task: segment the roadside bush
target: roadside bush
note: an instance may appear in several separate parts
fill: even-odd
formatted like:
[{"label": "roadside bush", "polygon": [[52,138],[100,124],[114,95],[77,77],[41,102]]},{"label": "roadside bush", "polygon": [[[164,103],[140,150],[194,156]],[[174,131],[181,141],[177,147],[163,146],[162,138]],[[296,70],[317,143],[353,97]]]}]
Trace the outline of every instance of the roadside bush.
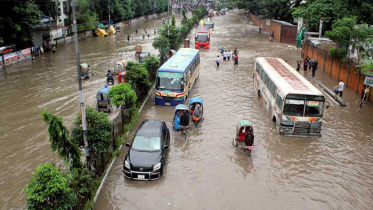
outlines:
[{"label": "roadside bush", "polygon": [[160,59],[154,56],[152,56],[147,58],[143,65],[147,70],[149,75],[149,81],[152,82],[155,80],[156,73],[161,64]]},{"label": "roadside bush", "polygon": [[50,210],[54,209],[65,210],[71,209],[75,206],[76,202],[76,198],[73,189],[69,187],[69,181],[72,177],[71,174],[64,175],[54,164],[47,164],[43,165],[40,165],[34,173],[30,182],[25,189],[27,204],[27,209],[31,210],[36,209],[45,209]]},{"label": "roadside bush", "polygon": [[[86,109],[87,134],[87,139],[90,151],[94,151],[96,148],[98,152],[106,152],[111,142],[112,127],[111,123],[108,118],[107,114],[98,111],[92,108],[87,106]],[[72,129],[72,137],[75,142],[79,145],[84,145],[83,138],[83,130],[81,126],[81,113],[79,112],[76,116]]]},{"label": "roadside bush", "polygon": [[138,98],[144,97],[148,91],[151,84],[149,81],[149,75],[147,70],[143,67],[141,67],[136,63],[138,65],[129,64],[131,65],[127,67],[126,77],[127,76],[129,83],[131,86],[135,91]]}]

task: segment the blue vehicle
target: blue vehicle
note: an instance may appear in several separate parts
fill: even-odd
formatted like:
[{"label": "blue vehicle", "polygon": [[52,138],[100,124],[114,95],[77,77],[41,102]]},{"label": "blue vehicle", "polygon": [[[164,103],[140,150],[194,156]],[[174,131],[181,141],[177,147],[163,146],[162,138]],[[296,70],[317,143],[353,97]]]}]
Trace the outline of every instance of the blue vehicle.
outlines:
[{"label": "blue vehicle", "polygon": [[175,106],[184,103],[199,74],[200,55],[198,50],[187,48],[182,48],[165,63],[158,69],[156,81],[155,96],[155,104],[160,105],[168,105]]},{"label": "blue vehicle", "polygon": [[97,110],[100,111],[107,112],[111,112],[112,108],[112,106],[110,102],[110,99],[108,95],[109,89],[107,85],[104,85],[106,86],[98,91],[96,96],[97,100]]},{"label": "blue vehicle", "polygon": [[[192,121],[195,122],[196,126],[203,118],[203,100],[201,98],[197,97],[194,97],[189,100],[189,110],[192,116]],[[200,112],[195,114],[194,112],[196,108],[197,106],[200,110]]]}]

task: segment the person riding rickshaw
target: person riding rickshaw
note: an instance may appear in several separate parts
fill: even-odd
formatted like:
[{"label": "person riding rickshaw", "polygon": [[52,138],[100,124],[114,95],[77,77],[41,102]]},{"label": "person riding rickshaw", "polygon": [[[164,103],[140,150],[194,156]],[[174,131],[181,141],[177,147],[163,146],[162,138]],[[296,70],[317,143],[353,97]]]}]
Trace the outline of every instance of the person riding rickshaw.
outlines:
[{"label": "person riding rickshaw", "polygon": [[194,97],[189,100],[189,109],[192,116],[192,121],[196,123],[196,126],[199,122],[199,121],[203,119],[203,101],[202,99],[197,97]]},{"label": "person riding rickshaw", "polygon": [[176,130],[183,132],[183,133],[185,136],[185,141],[186,139],[186,132],[189,127],[189,117],[190,115],[189,110],[187,106],[183,104],[180,104],[175,107],[174,116],[174,120],[172,121],[173,125],[173,129]]},{"label": "person riding rickshaw", "polygon": [[239,122],[236,128],[236,133],[234,138],[233,139],[233,144],[234,146],[238,146],[246,150],[247,148],[249,151],[249,155],[251,154],[251,150],[253,150],[254,142],[254,130],[251,123],[250,122],[246,120],[243,120]]},{"label": "person riding rickshaw", "polygon": [[112,110],[112,106],[110,102],[110,99],[108,95],[109,89],[107,85],[105,85],[105,87],[99,90],[96,95],[97,101],[97,109],[98,111],[109,112]]}]

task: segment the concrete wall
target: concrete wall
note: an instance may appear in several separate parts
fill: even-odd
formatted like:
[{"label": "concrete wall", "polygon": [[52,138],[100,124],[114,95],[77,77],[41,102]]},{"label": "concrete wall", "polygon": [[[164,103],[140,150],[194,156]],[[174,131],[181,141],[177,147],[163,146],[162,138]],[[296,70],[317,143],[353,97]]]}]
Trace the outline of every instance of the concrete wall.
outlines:
[{"label": "concrete wall", "polygon": [[266,25],[266,19],[263,19],[256,16],[250,13],[249,12],[249,16],[253,23],[254,22],[259,27],[261,24],[262,28],[262,33],[267,33],[270,35],[273,31],[275,32],[274,37],[276,40],[285,43],[291,44],[295,44],[296,36],[296,30],[297,30],[295,25],[283,25],[280,23],[275,22],[271,20],[270,21],[270,25]]},{"label": "concrete wall", "polygon": [[[323,71],[324,73],[329,75],[333,78],[344,81],[345,86],[359,94],[360,94],[364,87],[364,83],[365,75],[360,74],[357,68],[353,65],[342,62],[339,58],[331,56],[324,50],[313,46],[306,42],[303,47],[304,52],[303,59],[307,56],[318,61],[318,69]],[[370,88],[370,94],[368,98],[369,101],[373,101],[373,93],[372,95],[373,88]]]}]

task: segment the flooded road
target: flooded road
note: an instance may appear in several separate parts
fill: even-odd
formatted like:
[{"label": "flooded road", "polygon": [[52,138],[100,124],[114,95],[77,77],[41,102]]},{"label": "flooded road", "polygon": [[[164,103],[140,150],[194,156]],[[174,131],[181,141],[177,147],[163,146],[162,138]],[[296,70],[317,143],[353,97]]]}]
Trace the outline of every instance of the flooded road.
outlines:
[{"label": "flooded road", "polygon": [[[349,106],[344,108],[332,103],[331,107],[326,111],[321,138],[309,138],[281,137],[271,121],[267,111],[257,97],[254,90],[252,77],[255,58],[259,56],[272,56],[282,58],[294,66],[301,52],[294,47],[276,42],[270,43],[266,34],[258,35],[258,27],[252,24],[246,19],[238,19],[230,11],[227,16],[214,17],[215,29],[211,35],[211,50],[201,50],[201,71],[199,79],[190,96],[200,96],[204,101],[204,121],[197,128],[193,126],[188,132],[186,142],[181,134],[171,129],[174,107],[155,106],[153,97],[149,98],[139,118],[137,126],[145,119],[160,119],[166,121],[171,132],[170,148],[164,174],[160,180],[149,182],[131,181],[124,179],[122,162],[127,152],[127,147],[122,150],[95,205],[95,209],[278,209],[370,209],[373,204],[373,149],[372,145],[373,141],[373,108],[371,104],[366,105],[363,113],[356,112],[355,100],[359,98],[350,90],[346,90],[345,99],[349,102]],[[243,151],[232,146],[232,139],[235,133],[235,126],[242,119],[250,120],[254,124],[256,140],[251,160]],[[232,50],[237,46],[240,53],[239,66],[233,66],[233,61],[227,62],[222,61],[218,69],[215,62],[220,47]]]},{"label": "flooded road", "polygon": [[[0,163],[1,167],[0,174],[0,209],[16,209],[25,208],[25,195],[23,190],[31,179],[32,173],[38,165],[57,161],[61,163],[61,159],[51,152],[50,145],[47,134],[47,125],[43,122],[40,114],[43,108],[49,109],[53,113],[64,117],[65,123],[69,129],[79,109],[79,98],[74,43],[66,46],[60,47],[55,54],[47,53],[35,60],[12,65],[0,71],[0,89],[1,93],[0,108]],[[122,28],[122,33],[104,38],[95,37],[79,40],[80,48],[80,62],[90,64],[92,70],[98,74],[87,81],[83,81],[83,88],[85,104],[92,107],[96,107],[96,92],[106,84],[106,71],[113,68],[114,63],[123,59],[131,61],[135,61],[135,44],[141,44],[144,51],[150,51],[152,55],[159,53],[153,49],[151,44],[154,37],[154,27],[160,28],[162,24],[161,18],[139,23],[130,28],[126,27]],[[150,32],[151,36],[143,41],[142,34],[135,36],[134,32],[137,27],[142,33],[145,26]],[[135,37],[128,44],[127,39],[128,32]]]}]

